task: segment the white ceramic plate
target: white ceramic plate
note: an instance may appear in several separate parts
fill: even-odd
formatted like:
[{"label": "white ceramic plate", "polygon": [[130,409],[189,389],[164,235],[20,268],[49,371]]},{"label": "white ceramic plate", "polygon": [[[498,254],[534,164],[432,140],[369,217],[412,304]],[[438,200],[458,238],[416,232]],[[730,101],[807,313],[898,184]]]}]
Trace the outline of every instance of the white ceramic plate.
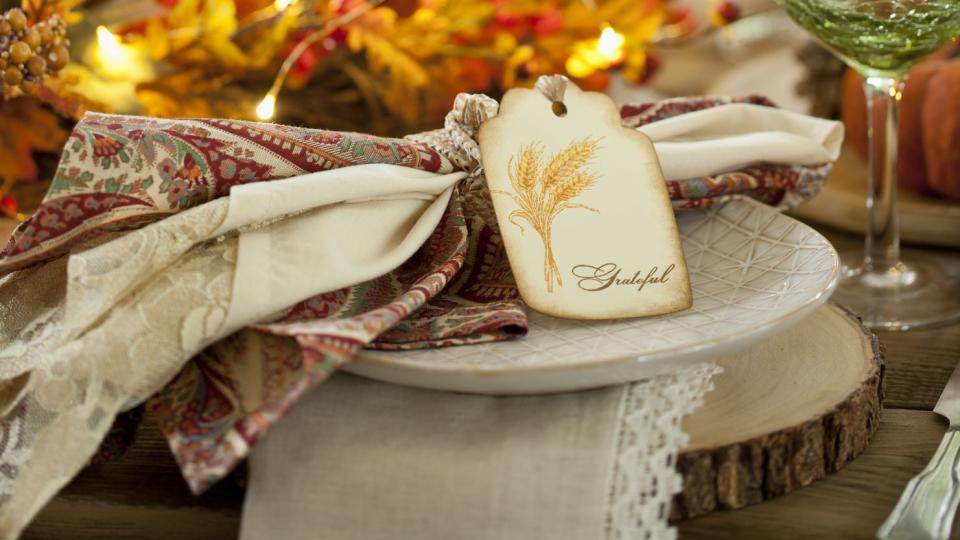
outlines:
[{"label": "white ceramic plate", "polygon": [[394,383],[428,388],[487,394],[533,394],[575,390],[639,380],[682,365],[726,355],[772,335],[807,316],[826,301],[838,282],[839,260],[833,246],[815,230],[764,205],[750,200],[736,200],[719,208],[683,213],[678,218],[694,294],[693,308],[682,312],[651,318],[599,321],[579,321],[554,318],[530,311],[528,336],[515,341],[402,352],[365,351],[343,369],[356,374]]}]

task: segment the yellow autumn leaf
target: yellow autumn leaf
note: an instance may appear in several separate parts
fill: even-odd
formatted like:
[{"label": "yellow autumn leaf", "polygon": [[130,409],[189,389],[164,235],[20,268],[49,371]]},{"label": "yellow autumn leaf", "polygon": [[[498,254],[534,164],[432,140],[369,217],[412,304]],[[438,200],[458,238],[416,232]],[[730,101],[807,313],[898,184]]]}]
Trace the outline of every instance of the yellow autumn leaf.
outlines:
[{"label": "yellow autumn leaf", "polygon": [[183,28],[192,26],[196,24],[199,11],[200,11],[200,0],[178,0],[174,5],[173,9],[168,13],[167,20],[169,27],[174,28]]},{"label": "yellow autumn leaf", "polygon": [[627,31],[627,38],[630,40],[643,43],[648,43],[653,40],[657,33],[664,23],[666,18],[666,12],[662,9],[656,9],[639,17],[636,22],[628,26],[623,26]]},{"label": "yellow autumn leaf", "polygon": [[147,22],[144,39],[149,45],[146,49],[154,60],[159,60],[165,58],[171,51],[171,43],[168,30],[160,19],[156,18],[150,18]]},{"label": "yellow autumn leaf", "polygon": [[175,54],[180,61],[204,63],[212,60],[231,69],[242,69],[247,67],[249,53],[235,43],[233,37],[239,26],[234,0],[179,0],[166,15],[165,19],[153,18],[147,20],[146,31],[141,41],[155,59],[166,59]]},{"label": "yellow autumn leaf", "polygon": [[246,66],[247,62],[246,53],[232,41],[232,35],[237,30],[236,8],[233,0],[205,0],[201,16],[201,25],[203,29],[201,40],[202,45],[228,67],[240,69]]},{"label": "yellow autumn leaf", "polygon": [[394,45],[388,40],[374,33],[369,32],[362,28],[351,29],[349,36],[352,50],[365,52],[368,65],[373,72],[387,72],[394,83],[413,88],[425,87],[429,83],[430,78],[426,70],[406,53]]},{"label": "yellow autumn leaf", "polygon": [[32,20],[41,20],[49,18],[52,14],[59,14],[67,25],[75,24],[83,19],[83,15],[79,9],[74,9],[82,4],[85,0],[59,0],[55,1],[45,0],[21,0],[20,5]]},{"label": "yellow autumn leaf", "polygon": [[262,69],[268,67],[288,42],[290,33],[295,28],[298,21],[299,11],[292,6],[283,11],[276,21],[267,28],[259,33],[255,42],[255,46],[250,46],[245,49],[248,65],[252,69]]}]

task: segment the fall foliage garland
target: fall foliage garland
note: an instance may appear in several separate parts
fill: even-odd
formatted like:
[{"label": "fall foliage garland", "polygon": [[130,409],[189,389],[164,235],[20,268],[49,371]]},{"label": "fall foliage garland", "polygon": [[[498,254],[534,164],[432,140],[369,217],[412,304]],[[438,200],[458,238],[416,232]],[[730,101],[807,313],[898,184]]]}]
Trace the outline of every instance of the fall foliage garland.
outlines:
[{"label": "fall foliage garland", "polygon": [[[268,118],[287,123],[394,136],[436,127],[459,92],[500,93],[503,89],[531,84],[541,74],[566,72],[584,89],[601,90],[608,82],[607,70],[618,69],[627,80],[638,82],[647,79],[660,63],[655,50],[657,43],[692,35],[698,26],[688,10],[676,7],[667,0],[510,0],[387,0],[383,3],[366,0],[130,0],[142,9],[126,9],[126,18],[110,19],[100,8],[128,2],[88,2],[84,0],[20,0],[22,7],[9,10],[0,19],[0,85],[3,91],[0,119],[0,208],[11,214],[11,182],[38,178],[34,153],[56,153],[67,136],[69,124],[86,110],[108,111],[108,105],[90,100],[129,104],[115,111],[173,118],[177,117]],[[713,0],[712,22],[724,22],[739,15],[729,0]],[[109,82],[112,88],[127,88],[127,98],[104,97],[105,66],[127,79]],[[117,57],[101,67],[89,60],[91,46],[96,51],[97,39]],[[86,18],[98,22],[69,28],[82,50],[71,50],[66,27]]]}]

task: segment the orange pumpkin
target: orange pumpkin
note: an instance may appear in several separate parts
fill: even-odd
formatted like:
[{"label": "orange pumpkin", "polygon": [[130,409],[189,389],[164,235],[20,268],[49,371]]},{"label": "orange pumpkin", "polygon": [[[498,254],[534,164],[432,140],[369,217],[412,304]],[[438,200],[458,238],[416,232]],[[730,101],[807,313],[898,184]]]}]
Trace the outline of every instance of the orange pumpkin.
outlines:
[{"label": "orange pumpkin", "polygon": [[931,77],[926,92],[922,118],[923,128],[923,141],[927,171],[927,183],[935,191],[942,196],[953,199],[960,199],[960,58],[945,64]]},{"label": "orange pumpkin", "polygon": [[[959,173],[954,172],[960,156],[960,131],[950,131],[948,125],[960,126],[960,81],[946,74],[958,71],[960,59],[949,59],[959,49],[952,43],[912,69],[905,85],[901,106],[898,139],[899,144],[897,173],[899,186],[926,195],[938,195],[951,198],[960,197]],[[863,158],[867,157],[866,109],[861,77],[854,70],[848,70],[843,79],[842,96],[842,116],[847,132],[847,139]]]}]

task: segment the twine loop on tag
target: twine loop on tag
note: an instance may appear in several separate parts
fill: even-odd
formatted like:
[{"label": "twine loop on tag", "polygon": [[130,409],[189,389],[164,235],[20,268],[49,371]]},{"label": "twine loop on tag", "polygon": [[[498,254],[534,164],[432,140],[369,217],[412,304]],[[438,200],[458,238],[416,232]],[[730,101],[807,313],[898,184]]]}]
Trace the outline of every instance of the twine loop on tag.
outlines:
[{"label": "twine loop on tag", "polygon": [[543,94],[552,104],[552,110],[554,114],[561,117],[566,115],[567,108],[563,101],[564,95],[569,79],[562,75],[544,75],[539,77],[534,87]]},{"label": "twine loop on tag", "polygon": [[[416,134],[406,135],[406,139],[423,143],[437,150],[459,169],[469,171],[471,179],[480,177],[483,172],[477,138],[479,128],[486,120],[497,116],[499,108],[497,101],[485,95],[479,94],[459,94],[455,99],[453,109],[446,115],[444,128]],[[535,88],[551,101],[553,113],[560,117],[567,115],[567,108],[563,101],[569,79],[562,75],[545,75],[538,78]]]}]

